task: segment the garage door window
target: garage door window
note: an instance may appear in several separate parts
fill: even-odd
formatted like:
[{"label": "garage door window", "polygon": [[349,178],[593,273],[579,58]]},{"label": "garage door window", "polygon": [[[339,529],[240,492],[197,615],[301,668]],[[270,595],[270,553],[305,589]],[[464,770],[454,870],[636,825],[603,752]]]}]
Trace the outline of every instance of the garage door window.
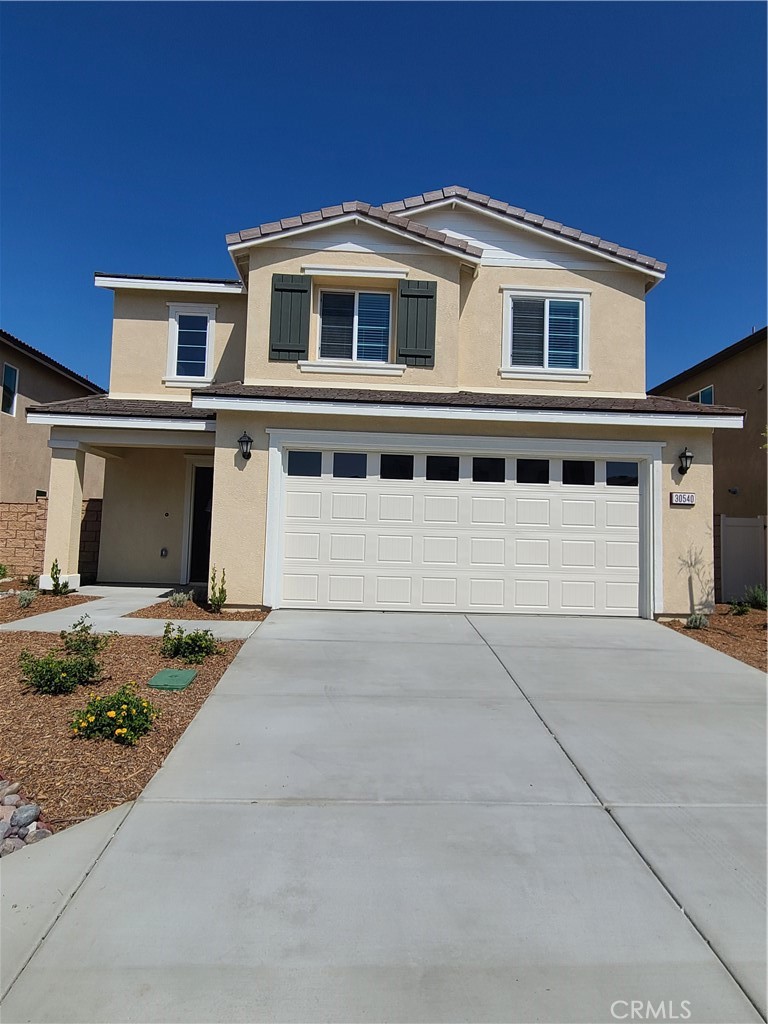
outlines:
[{"label": "garage door window", "polygon": [[563,484],[567,485],[586,486],[592,486],[595,482],[595,463],[592,461],[570,460],[563,460]]},{"label": "garage door window", "polygon": [[288,476],[320,477],[322,472],[322,456],[321,452],[306,451],[290,451],[288,454]]},{"label": "garage door window", "polygon": [[505,470],[506,462],[505,458],[474,457],[472,461],[472,478],[473,482],[484,482],[501,483],[505,482],[506,475]]},{"label": "garage door window", "polygon": [[414,473],[414,459],[413,455],[401,454],[382,454],[380,466],[380,478],[386,480],[412,480]]},{"label": "garage door window", "polygon": [[517,459],[517,482],[523,484],[549,484],[549,460],[531,459]]},{"label": "garage door window", "polygon": [[459,457],[455,456],[444,456],[428,455],[426,461],[426,479],[430,481],[442,481],[449,482],[458,481],[459,477]]},{"label": "garage door window", "polygon": [[607,462],[606,467],[606,484],[609,486],[627,486],[638,487],[638,464],[633,462]]},{"label": "garage door window", "polygon": [[336,478],[360,478],[365,479],[367,476],[367,455],[363,453],[342,452],[333,454],[333,476]]}]

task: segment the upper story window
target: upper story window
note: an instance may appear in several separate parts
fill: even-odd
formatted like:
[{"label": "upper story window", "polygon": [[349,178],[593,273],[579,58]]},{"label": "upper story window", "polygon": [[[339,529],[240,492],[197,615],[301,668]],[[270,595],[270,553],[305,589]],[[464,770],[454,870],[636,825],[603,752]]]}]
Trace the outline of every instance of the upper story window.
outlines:
[{"label": "upper story window", "polygon": [[689,401],[707,405],[714,405],[714,386],[711,385],[687,396]]},{"label": "upper story window", "polygon": [[166,382],[182,384],[212,380],[214,347],[216,305],[180,304],[169,304],[169,350]]},{"label": "upper story window", "polygon": [[319,355],[321,359],[350,360],[387,363],[390,357],[391,337],[391,295],[387,292],[345,291],[322,291],[320,295],[320,326]]},{"label": "upper story window", "polygon": [[508,290],[506,300],[504,343],[505,348],[502,372],[509,371],[507,376],[514,376],[516,370],[522,376],[568,377],[578,375],[583,379],[587,372],[587,329],[588,295],[584,293],[520,293]]},{"label": "upper story window", "polygon": [[16,367],[6,363],[3,367],[2,390],[2,413],[8,414],[12,416],[15,415],[16,407],[16,401],[18,390],[18,371]]}]

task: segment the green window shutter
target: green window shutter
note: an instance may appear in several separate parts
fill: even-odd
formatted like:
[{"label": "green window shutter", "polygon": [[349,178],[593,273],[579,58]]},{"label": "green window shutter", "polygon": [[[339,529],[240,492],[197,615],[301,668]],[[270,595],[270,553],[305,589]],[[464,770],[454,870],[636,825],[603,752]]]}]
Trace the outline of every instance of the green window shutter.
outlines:
[{"label": "green window shutter", "polygon": [[400,281],[398,296],[397,319],[397,361],[412,366],[433,367],[435,356],[436,290],[436,281]]},{"label": "green window shutter", "polygon": [[270,324],[270,338],[269,359],[275,361],[295,361],[308,358],[310,307],[312,278],[305,275],[274,274],[272,280],[272,294]]}]

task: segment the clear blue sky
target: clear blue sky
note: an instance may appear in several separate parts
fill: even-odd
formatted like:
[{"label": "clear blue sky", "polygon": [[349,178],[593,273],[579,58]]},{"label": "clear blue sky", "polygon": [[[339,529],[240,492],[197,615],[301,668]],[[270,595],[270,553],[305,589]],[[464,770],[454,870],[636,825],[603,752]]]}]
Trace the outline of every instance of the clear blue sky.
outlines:
[{"label": "clear blue sky", "polygon": [[1,3],[0,51],[2,67],[1,324],[8,330],[101,383],[107,383],[112,294],[92,288],[92,271],[199,276],[234,276],[223,233],[352,198],[378,203],[456,182],[669,261],[669,275],[648,300],[648,384],[652,385],[765,323],[766,7],[760,3],[315,3]]}]

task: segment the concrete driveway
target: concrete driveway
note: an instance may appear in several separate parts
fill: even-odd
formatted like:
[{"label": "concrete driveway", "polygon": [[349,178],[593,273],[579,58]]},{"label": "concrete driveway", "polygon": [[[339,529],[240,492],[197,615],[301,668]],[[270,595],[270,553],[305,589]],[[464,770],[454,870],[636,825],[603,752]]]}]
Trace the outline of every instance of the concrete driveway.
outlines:
[{"label": "concrete driveway", "polygon": [[765,688],[763,674],[658,625],[644,621],[381,613],[275,612],[247,643],[166,763],[137,802],[6,997],[2,1021],[227,1021],[547,1021],[574,1022],[653,1019],[729,1022],[758,1021],[765,1009]]}]

